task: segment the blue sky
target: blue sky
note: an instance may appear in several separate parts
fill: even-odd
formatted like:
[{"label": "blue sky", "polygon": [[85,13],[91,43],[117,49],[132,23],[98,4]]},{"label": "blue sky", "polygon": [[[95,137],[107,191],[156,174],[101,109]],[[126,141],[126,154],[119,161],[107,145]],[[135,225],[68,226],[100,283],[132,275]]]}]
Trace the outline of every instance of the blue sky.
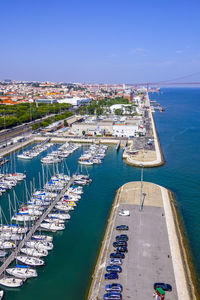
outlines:
[{"label": "blue sky", "polygon": [[[176,0],[112,0],[102,1],[60,0],[54,1],[48,0],[10,0],[0,2],[1,17],[0,22],[0,33],[1,37],[0,50],[0,80],[8,78],[18,80],[41,80],[75,82],[95,82],[116,83],[151,82],[174,78],[200,71],[200,4],[199,0],[182,1]],[[190,78],[190,80],[200,80],[200,74]]]}]

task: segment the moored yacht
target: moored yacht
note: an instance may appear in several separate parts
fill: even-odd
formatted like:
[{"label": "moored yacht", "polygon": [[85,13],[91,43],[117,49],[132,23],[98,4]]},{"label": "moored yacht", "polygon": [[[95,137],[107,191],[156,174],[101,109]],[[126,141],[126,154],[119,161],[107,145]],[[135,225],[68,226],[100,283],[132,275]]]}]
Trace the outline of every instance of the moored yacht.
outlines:
[{"label": "moored yacht", "polygon": [[25,279],[35,277],[39,276],[38,275],[36,270],[31,268],[28,266],[20,266],[18,265],[14,268],[7,268],[6,271],[8,274],[16,277],[21,279]]},{"label": "moored yacht", "polygon": [[35,257],[33,257],[22,255],[20,255],[16,257],[17,260],[26,265],[33,266],[37,267],[42,266],[45,264],[43,260]]},{"label": "moored yacht", "polygon": [[23,285],[23,280],[17,278],[9,277],[4,277],[0,279],[0,285],[4,286],[5,287],[11,287],[9,288],[19,287]]}]

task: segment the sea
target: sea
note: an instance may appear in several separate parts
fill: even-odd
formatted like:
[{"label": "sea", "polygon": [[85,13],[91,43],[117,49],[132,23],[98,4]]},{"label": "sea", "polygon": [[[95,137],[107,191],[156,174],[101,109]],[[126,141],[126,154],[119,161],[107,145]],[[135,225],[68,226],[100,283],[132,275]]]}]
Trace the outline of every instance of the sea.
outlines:
[{"label": "sea", "polygon": [[[141,174],[141,169],[126,164],[122,159],[122,148],[117,153],[114,146],[109,146],[102,164],[89,167],[83,171],[89,173],[93,181],[90,185],[84,187],[84,193],[76,208],[71,214],[71,218],[66,224],[66,229],[62,232],[53,234],[54,248],[45,259],[45,266],[38,269],[38,277],[27,281],[22,287],[17,289],[5,290],[5,300],[51,300],[55,299],[70,300],[83,300],[87,298],[87,294],[105,230],[107,222],[116,191],[120,186],[127,182],[140,180]],[[182,217],[184,230],[187,237],[199,280],[200,276],[200,157],[200,88],[162,88],[160,93],[150,93],[150,100],[156,100],[166,110],[161,114],[158,110],[154,115],[156,125],[166,165],[160,167],[144,169],[144,180],[161,185],[169,189],[174,193],[178,209]],[[9,170],[16,170],[27,174],[26,182],[21,182],[14,188],[16,203],[25,202],[32,187],[38,188],[43,184],[43,172],[45,179],[53,173],[53,167],[44,168],[44,173],[42,169],[41,158],[60,146],[56,145],[31,161],[17,160],[17,153],[11,154],[9,164],[3,167]],[[63,167],[66,173],[69,169],[71,175],[78,170],[78,158],[89,146],[82,146],[66,159],[64,164],[59,167],[61,172]],[[13,190],[0,197],[0,204],[5,216],[9,222],[9,194],[11,199],[12,207],[14,207],[13,197]]]}]

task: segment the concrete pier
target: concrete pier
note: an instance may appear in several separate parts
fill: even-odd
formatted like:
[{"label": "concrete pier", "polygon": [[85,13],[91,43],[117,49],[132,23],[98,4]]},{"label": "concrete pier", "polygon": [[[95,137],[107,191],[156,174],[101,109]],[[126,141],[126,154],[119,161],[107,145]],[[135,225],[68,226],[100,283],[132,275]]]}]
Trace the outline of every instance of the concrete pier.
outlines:
[{"label": "concrete pier", "polygon": [[[141,196],[141,182],[129,182],[121,187],[117,192],[113,205],[102,245],[100,252],[92,278],[92,282],[88,296],[88,300],[95,300],[102,299],[105,292],[105,285],[115,282],[123,285],[123,299],[128,299],[147,300],[152,299],[153,291],[153,284],[157,282],[164,282],[169,284],[173,287],[171,292],[166,292],[165,300],[189,300],[196,299],[194,286],[192,281],[187,259],[182,253],[184,252],[183,246],[180,241],[181,237],[176,229],[177,227],[176,217],[173,212],[172,203],[167,189],[152,183],[144,182],[143,186],[142,199]],[[112,245],[115,240],[115,236],[120,234],[127,234],[129,238],[128,245],[128,251],[122,265],[122,273],[119,273],[119,280],[105,280],[104,276],[109,259],[110,253],[115,251]],[[123,232],[116,231],[116,226],[122,224],[129,225],[129,231]],[[117,215],[121,209],[130,210],[130,216],[128,217]]]},{"label": "concrete pier", "polygon": [[[143,144],[143,149],[139,149],[138,153],[134,155],[130,154],[125,151],[124,150],[123,157],[125,161],[125,162],[129,164],[134,166],[141,167],[142,164],[144,168],[145,167],[157,167],[162,165],[165,163],[160,145],[159,138],[157,133],[154,119],[150,105],[150,102],[148,92],[146,96],[145,106],[150,108],[145,110],[145,113],[148,117],[150,122],[150,126],[149,130],[152,131],[154,147],[154,149],[150,150],[144,149],[145,144],[144,146]],[[134,140],[131,147],[134,148]]]},{"label": "concrete pier", "polygon": [[57,203],[64,195],[67,190],[71,185],[73,182],[72,178],[67,185],[51,204],[41,217],[38,219],[34,225],[30,230],[24,237],[24,238],[19,244],[17,247],[17,251],[16,248],[5,261],[0,268],[0,276],[2,275],[5,270],[12,262],[15,258],[16,256],[16,252],[19,253],[21,249],[22,249],[26,242],[30,240],[33,234],[39,229],[40,225],[48,215]]}]

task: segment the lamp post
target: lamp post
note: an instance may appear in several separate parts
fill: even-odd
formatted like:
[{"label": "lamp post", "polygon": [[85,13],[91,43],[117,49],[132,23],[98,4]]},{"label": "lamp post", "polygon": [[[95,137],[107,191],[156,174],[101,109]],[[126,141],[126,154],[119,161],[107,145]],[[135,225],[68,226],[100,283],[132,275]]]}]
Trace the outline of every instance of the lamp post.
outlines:
[{"label": "lamp post", "polygon": [[142,202],[143,190],[143,171],[144,165],[142,164],[140,164],[141,168],[141,184],[140,199],[140,206],[139,211],[142,211],[142,207],[143,205],[142,204],[143,200]]}]

